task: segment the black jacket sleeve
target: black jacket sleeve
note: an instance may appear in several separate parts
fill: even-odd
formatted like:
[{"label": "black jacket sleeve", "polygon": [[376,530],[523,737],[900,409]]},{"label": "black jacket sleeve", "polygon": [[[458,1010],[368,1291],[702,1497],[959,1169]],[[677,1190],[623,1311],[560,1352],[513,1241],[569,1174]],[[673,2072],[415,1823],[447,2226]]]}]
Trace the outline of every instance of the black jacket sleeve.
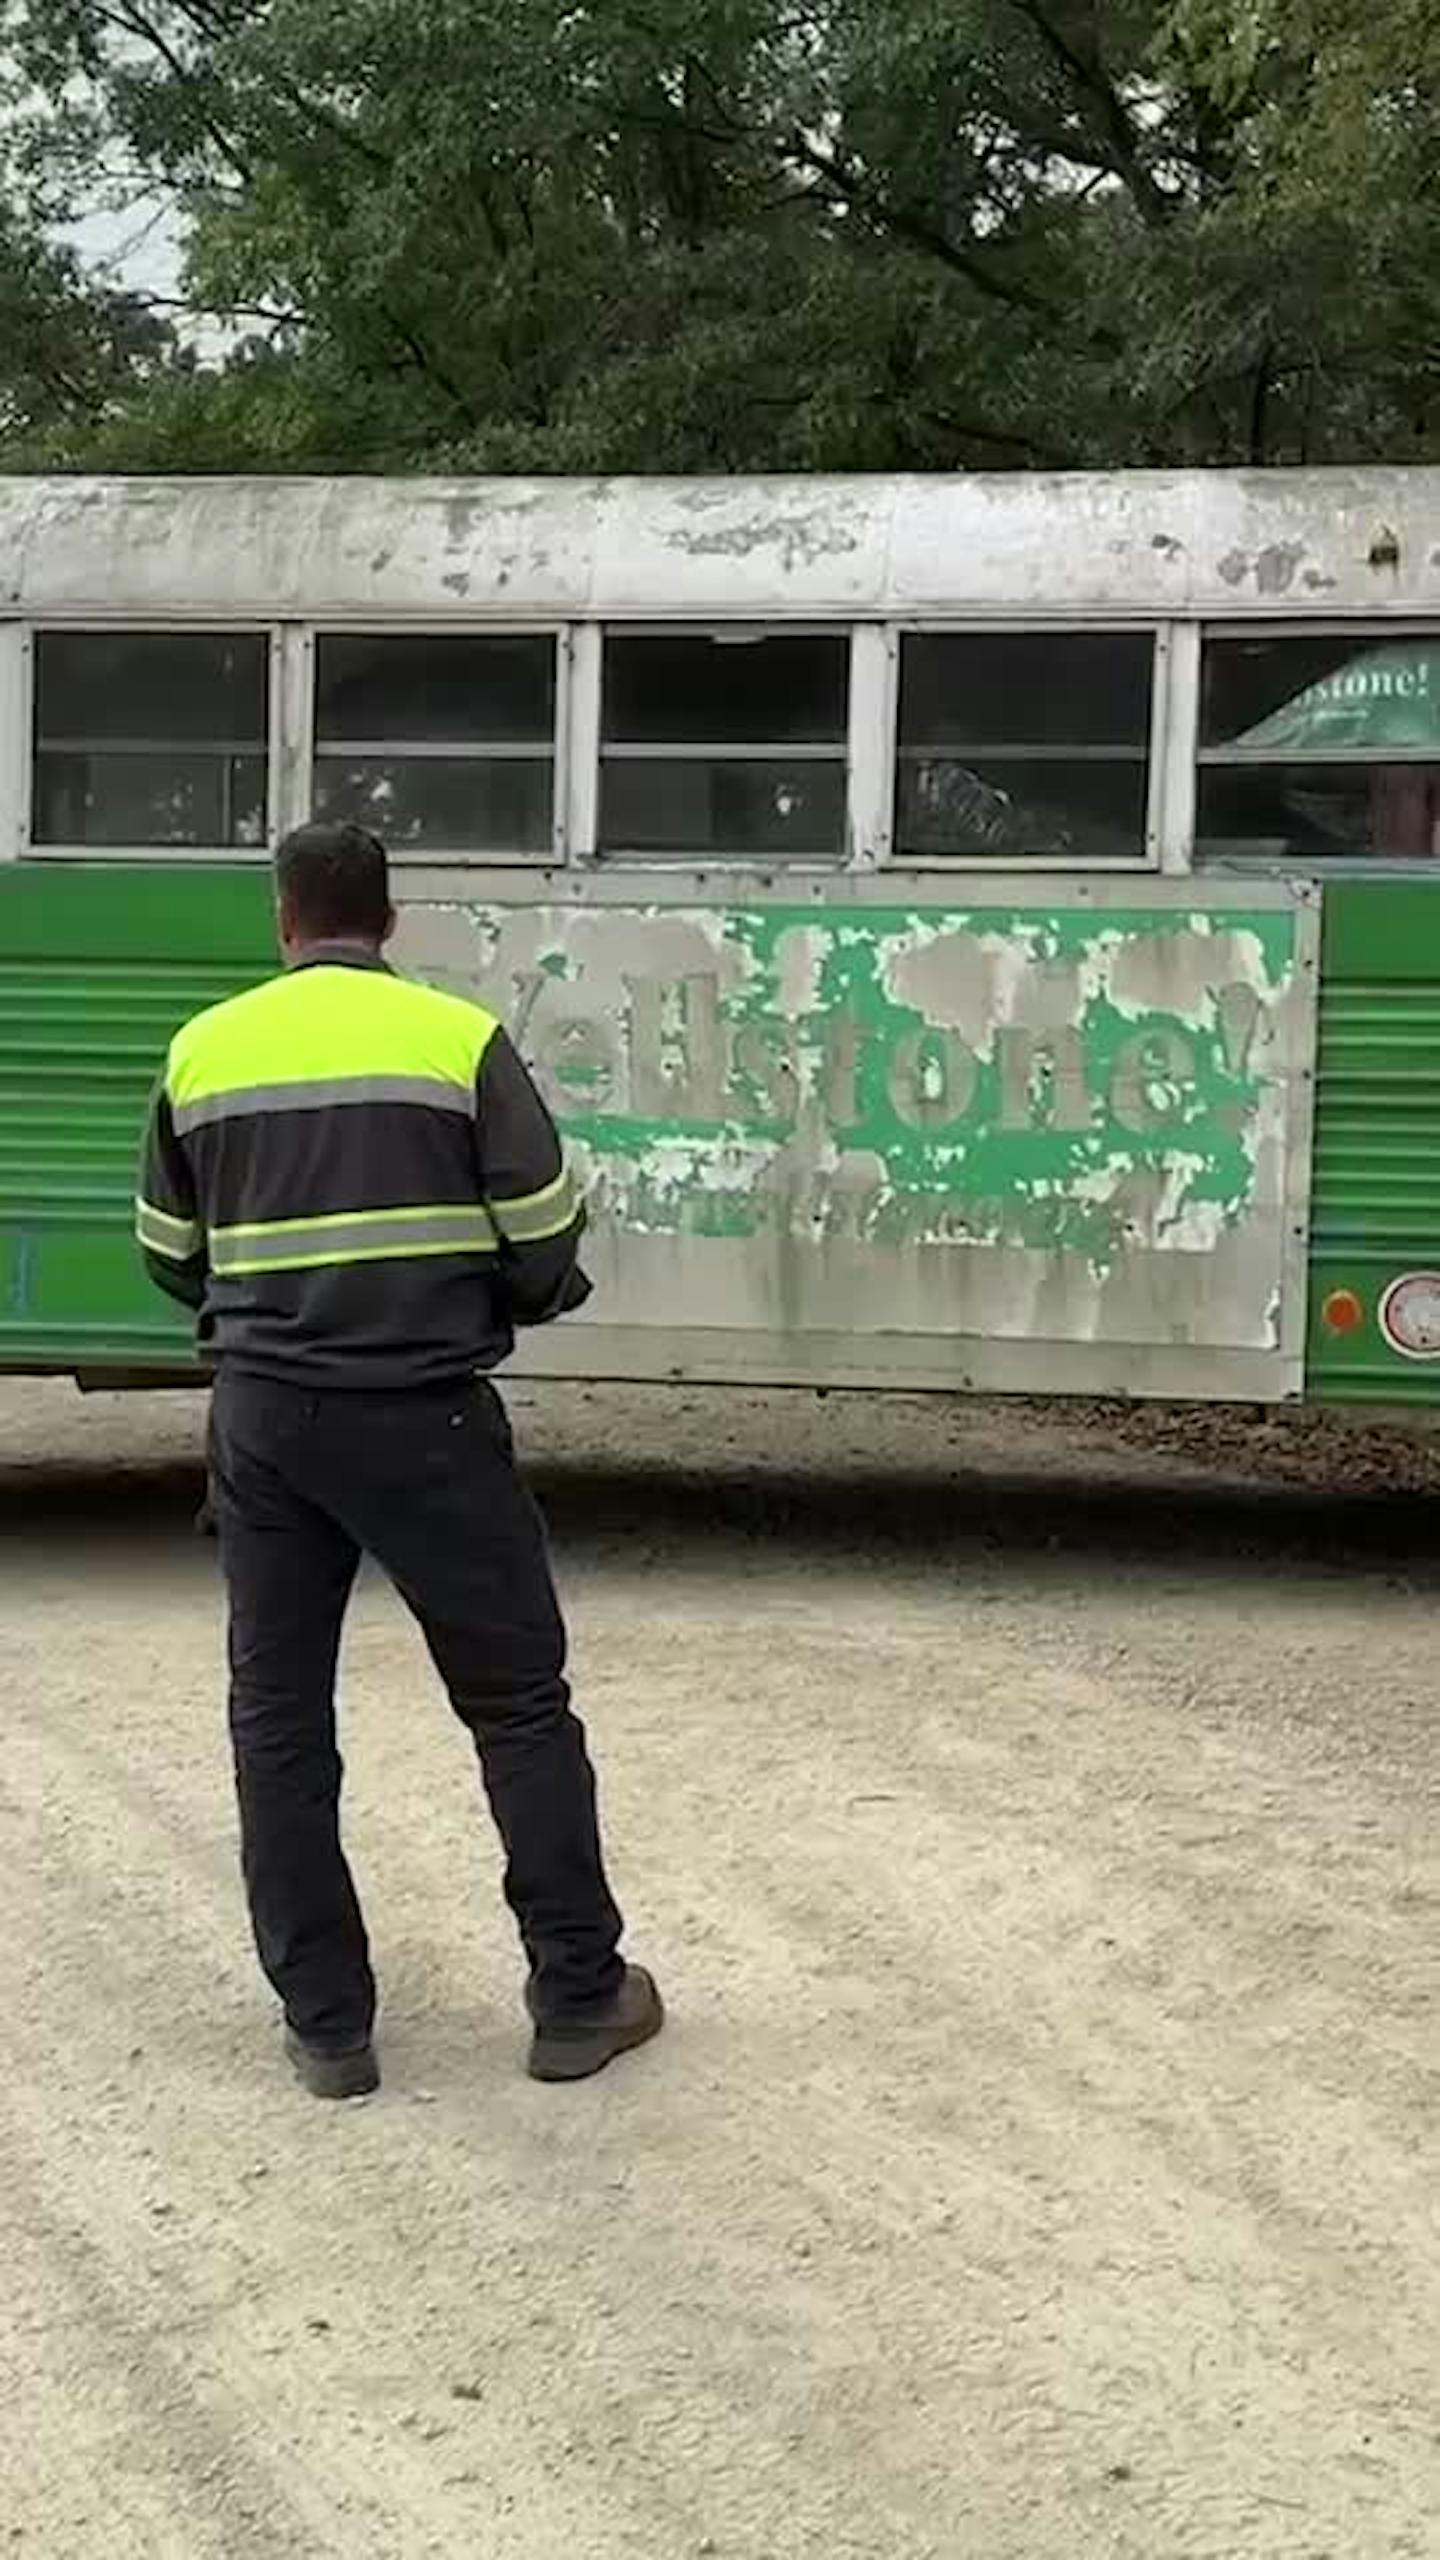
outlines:
[{"label": "black jacket sleeve", "polygon": [[500,1239],[500,1286],[511,1321],[520,1326],[546,1323],[583,1305],[591,1289],[576,1260],[586,1216],[552,1118],[504,1029],[489,1041],[477,1076],[477,1130],[481,1192]]},{"label": "black jacket sleeve", "polygon": [[196,1311],[203,1304],[207,1275],[206,1238],[199,1216],[191,1168],[175,1129],[169,1099],[162,1081],[153,1098],[147,1129],[135,1210],[135,1234],[147,1272],[161,1291]]}]

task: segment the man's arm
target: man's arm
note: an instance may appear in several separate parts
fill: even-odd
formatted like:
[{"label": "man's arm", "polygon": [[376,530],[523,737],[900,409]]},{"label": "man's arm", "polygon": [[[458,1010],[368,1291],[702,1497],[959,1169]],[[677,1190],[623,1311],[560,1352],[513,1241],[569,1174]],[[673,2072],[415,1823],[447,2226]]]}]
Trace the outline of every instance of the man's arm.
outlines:
[{"label": "man's arm", "polygon": [[146,1134],[139,1189],[135,1204],[135,1233],[148,1275],[163,1292],[193,1310],[203,1304],[207,1274],[206,1238],[199,1218],[191,1169],[175,1131],[168,1095],[163,1080],[153,1099]]},{"label": "man's arm", "polygon": [[546,1323],[583,1305],[591,1290],[576,1261],[586,1219],[553,1120],[506,1033],[500,1028],[488,1043],[477,1077],[477,1135],[482,1193],[500,1240],[499,1270],[504,1300],[517,1326]]}]

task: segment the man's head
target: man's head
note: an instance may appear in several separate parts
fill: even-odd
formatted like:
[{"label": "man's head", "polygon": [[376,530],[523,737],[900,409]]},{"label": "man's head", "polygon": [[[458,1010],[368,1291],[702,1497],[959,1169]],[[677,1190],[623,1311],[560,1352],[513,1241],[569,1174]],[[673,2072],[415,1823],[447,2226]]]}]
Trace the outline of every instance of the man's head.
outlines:
[{"label": "man's head", "polygon": [[387,858],[384,847],[370,831],[352,821],[314,821],[291,832],[281,844],[276,859],[276,894],[280,943],[287,960],[318,943],[342,941],[380,948],[394,930],[395,918],[389,895]]}]

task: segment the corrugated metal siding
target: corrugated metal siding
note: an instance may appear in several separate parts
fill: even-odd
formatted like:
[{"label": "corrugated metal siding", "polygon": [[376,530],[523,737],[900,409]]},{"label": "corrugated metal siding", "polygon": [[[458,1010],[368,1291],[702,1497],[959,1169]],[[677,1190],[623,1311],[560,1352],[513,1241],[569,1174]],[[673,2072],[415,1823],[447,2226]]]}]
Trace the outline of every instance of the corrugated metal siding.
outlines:
[{"label": "corrugated metal siding", "polygon": [[[1378,1310],[1389,1283],[1410,1269],[1440,1267],[1440,886],[1378,881],[1339,884],[1327,893],[1312,1203],[1312,1298],[1309,1386],[1317,1396],[1440,1401],[1440,1363],[1404,1359],[1391,1349],[1378,1326]],[[1363,1303],[1365,1323],[1352,1335],[1335,1335],[1324,1322],[1323,1303],[1336,1290],[1353,1290]]]},{"label": "corrugated metal siding", "polygon": [[1364,982],[1327,989],[1322,995],[1320,1116],[1316,1136],[1315,1183],[1317,1234],[1340,1245],[1365,1238],[1431,1255],[1440,1241],[1440,985],[1401,987]]},{"label": "corrugated metal siding", "polygon": [[196,1005],[220,999],[233,983],[223,971],[200,977],[191,963],[139,970],[131,963],[91,961],[82,966],[7,961],[0,955],[0,1219],[30,1210],[65,1219],[110,1210],[133,1172],[136,1136],[150,1087],[174,1029]]},{"label": "corrugated metal siding", "polygon": [[188,1015],[258,975],[264,905],[247,883],[238,910],[230,883],[203,875],[158,886],[150,875],[88,873],[0,875],[0,1366],[143,1362],[189,1356],[189,1325],[150,1284],[139,1266],[130,1234],[137,1161],[149,1095],[174,1030]]},{"label": "corrugated metal siding", "polygon": [[173,1030],[189,1013],[231,991],[234,976],[185,962],[139,969],[131,962],[50,963],[0,960],[0,1235],[7,1247],[0,1311],[0,1361],[88,1354],[137,1357],[186,1352],[189,1329],[138,1270],[131,1240],[131,1213],[138,1153],[149,1094]]}]

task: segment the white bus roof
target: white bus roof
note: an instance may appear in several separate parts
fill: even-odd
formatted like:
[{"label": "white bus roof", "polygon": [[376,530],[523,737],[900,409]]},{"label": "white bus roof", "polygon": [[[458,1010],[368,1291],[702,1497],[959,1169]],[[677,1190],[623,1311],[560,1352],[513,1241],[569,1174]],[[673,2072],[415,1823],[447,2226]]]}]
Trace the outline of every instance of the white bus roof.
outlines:
[{"label": "white bus roof", "polygon": [[567,480],[375,478],[0,478],[0,614],[12,617],[423,620],[695,619],[706,623],[990,618],[1411,614],[1440,612],[1440,469],[1369,468],[1297,472]]}]

